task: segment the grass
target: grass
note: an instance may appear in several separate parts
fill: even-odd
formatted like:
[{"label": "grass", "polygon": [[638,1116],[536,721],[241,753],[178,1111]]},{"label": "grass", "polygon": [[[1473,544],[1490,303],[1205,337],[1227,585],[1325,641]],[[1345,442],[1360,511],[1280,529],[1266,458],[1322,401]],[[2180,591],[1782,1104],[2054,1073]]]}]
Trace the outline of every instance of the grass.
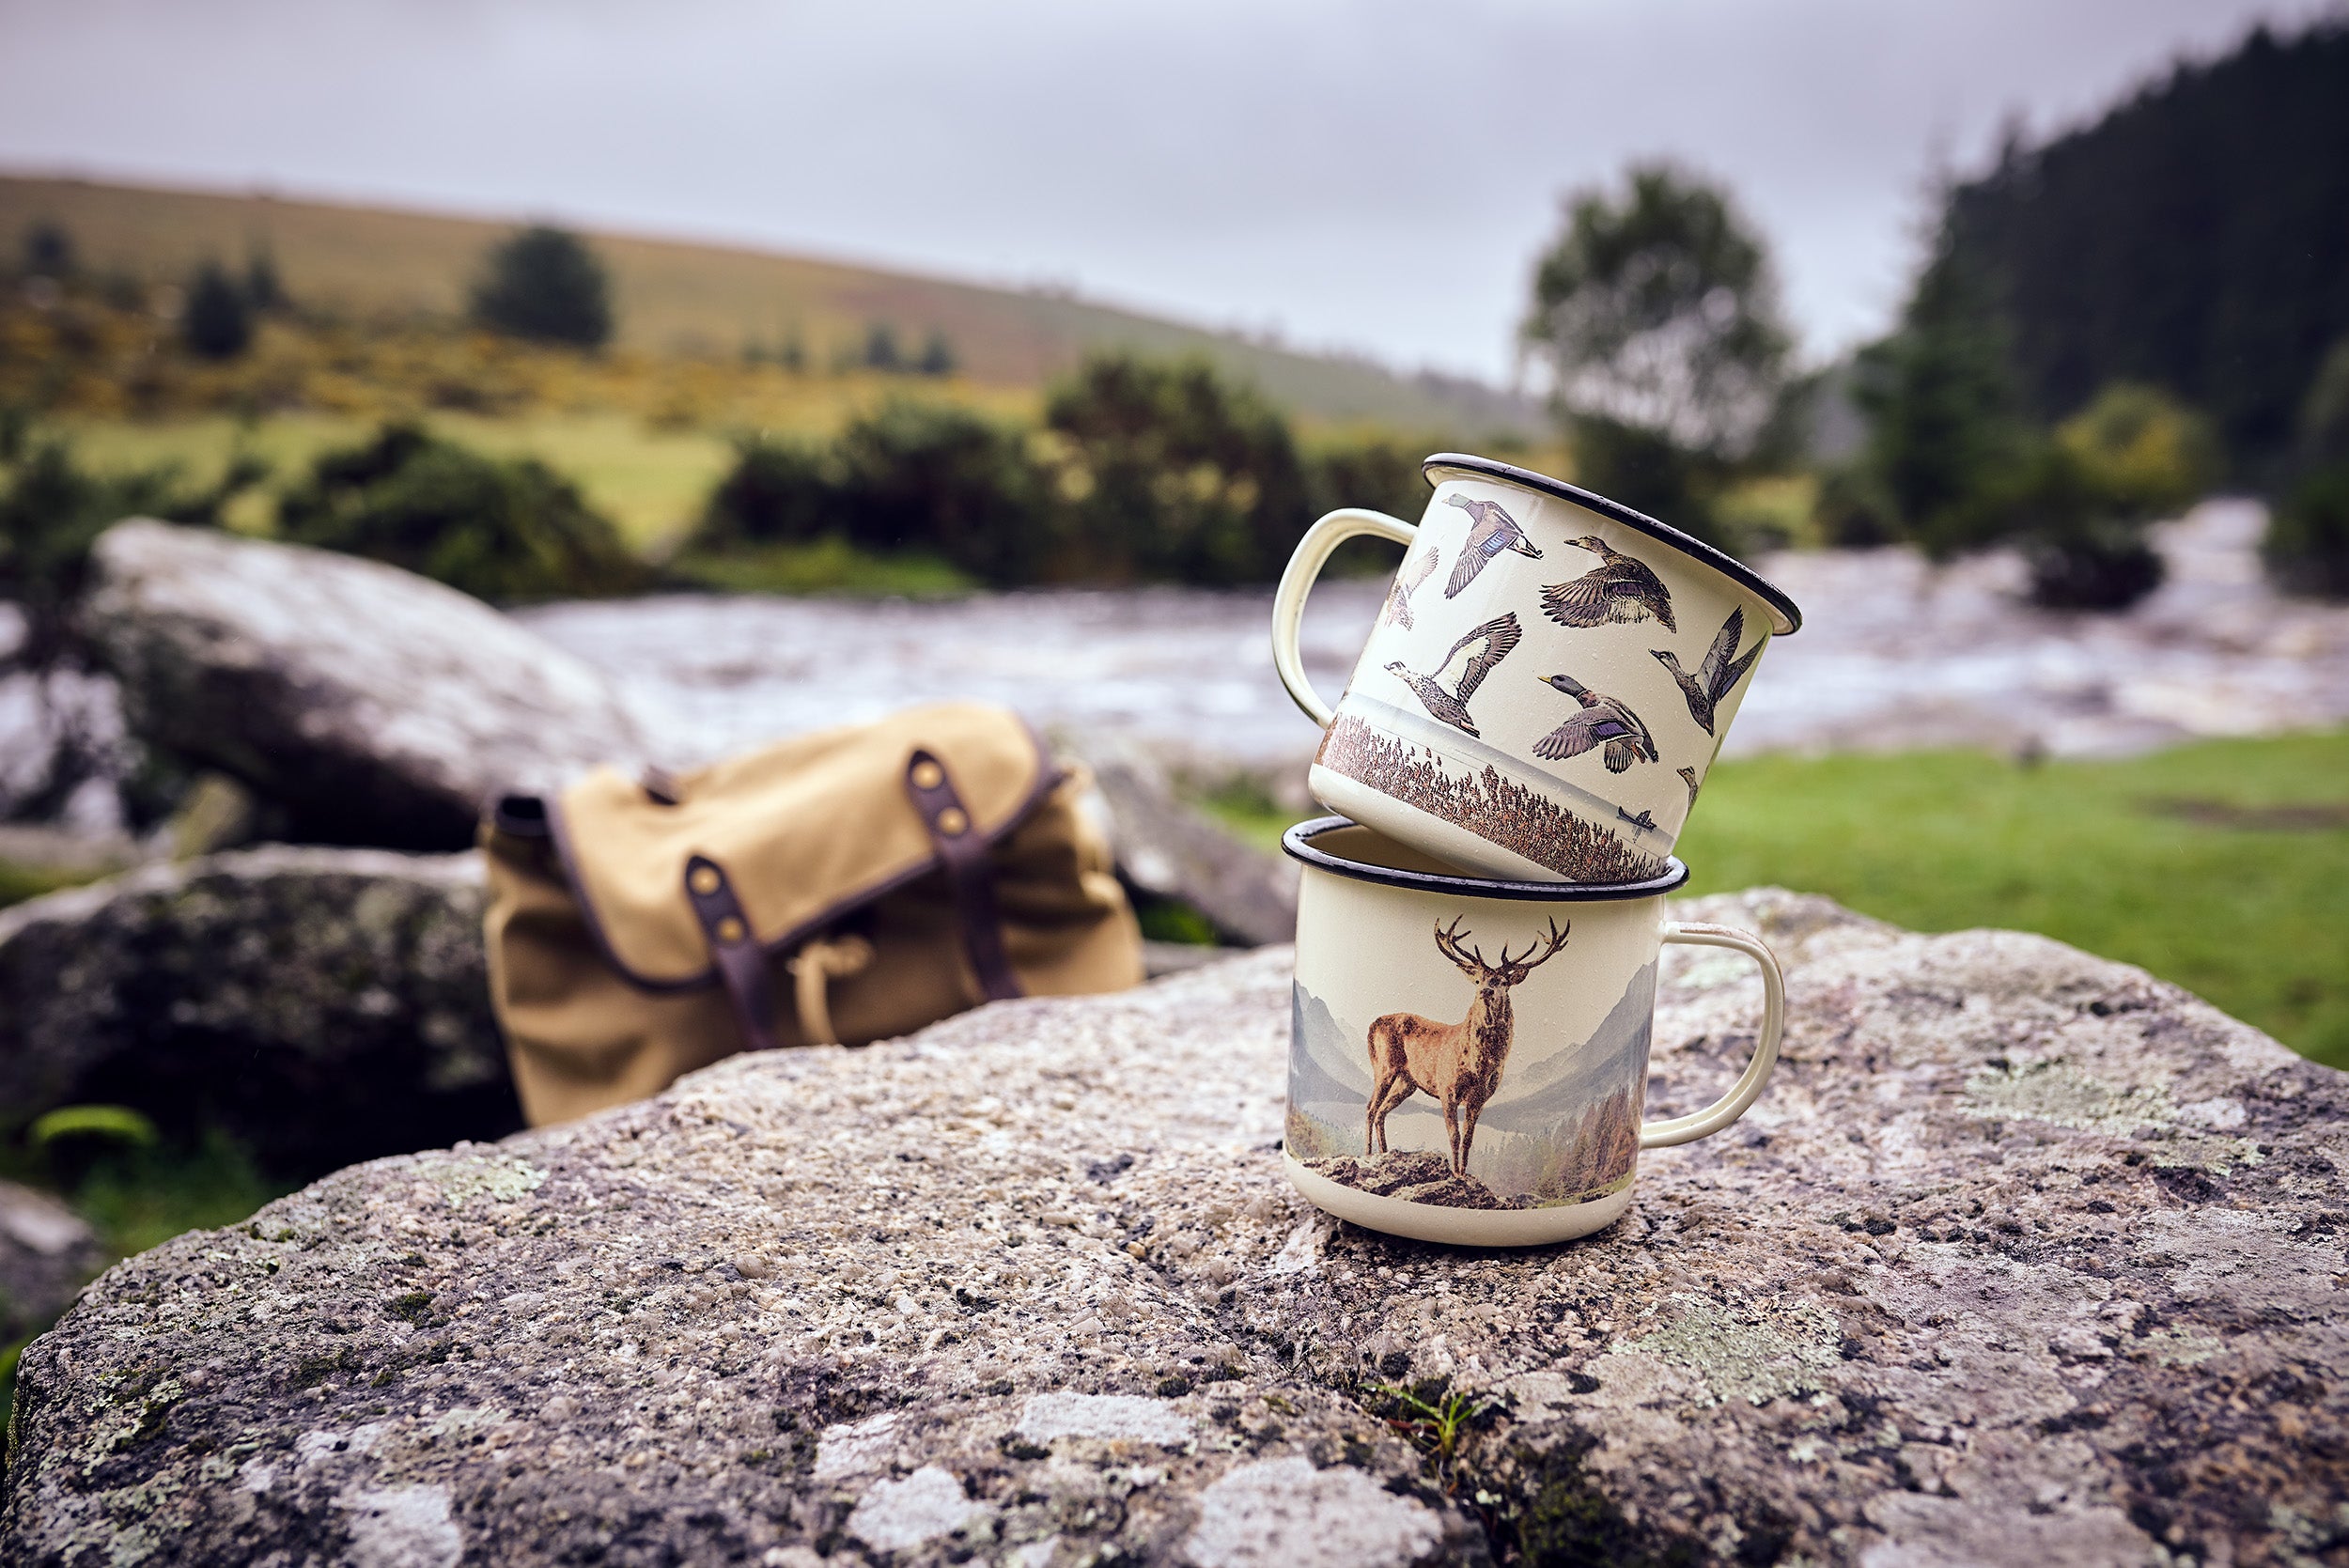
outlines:
[{"label": "grass", "polygon": [[825,594],[916,598],[944,598],[968,594],[976,587],[974,581],[942,559],[912,551],[878,555],[859,550],[841,538],[828,537],[812,543],[741,550],[720,555],[685,554],[669,563],[669,572],[682,581],[722,592],[789,595]]},{"label": "grass", "polygon": [[[457,413],[435,413],[423,421],[434,430],[492,456],[536,456],[578,484],[592,504],[614,519],[633,547],[653,551],[689,524],[732,460],[732,444],[720,434],[694,427],[668,428],[619,412],[536,412],[504,420]],[[215,480],[239,450],[252,453],[272,466],[272,483],[240,499],[228,519],[233,526],[266,534],[274,518],[273,489],[297,479],[322,451],[362,440],[377,427],[371,419],[298,411],[245,423],[225,415],[156,421],[66,416],[48,423],[73,441],[78,456],[100,471],[123,472],[167,462],[179,463],[192,483]],[[808,411],[811,420],[847,411],[827,407]]]},{"label": "grass", "polygon": [[[1691,895],[1768,883],[1827,894],[1859,911],[1923,932],[1994,926],[2039,931],[2177,983],[2315,1060],[2349,1068],[2349,730],[2276,738],[2216,741],[2114,762],[2052,762],[2033,768],[1970,752],[1757,758],[1717,765],[1678,852],[1692,869]],[[1286,818],[1262,802],[1226,797],[1208,805],[1260,845],[1274,843]]]}]

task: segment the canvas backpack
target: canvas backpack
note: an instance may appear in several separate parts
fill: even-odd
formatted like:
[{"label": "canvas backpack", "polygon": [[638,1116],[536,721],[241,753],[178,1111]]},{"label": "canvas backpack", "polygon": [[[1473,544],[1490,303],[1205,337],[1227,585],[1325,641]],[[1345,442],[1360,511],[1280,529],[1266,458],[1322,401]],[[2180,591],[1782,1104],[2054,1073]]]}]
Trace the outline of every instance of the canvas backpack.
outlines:
[{"label": "canvas backpack", "polygon": [[552,796],[505,796],[483,823],[490,892],[486,926],[491,991],[524,1111],[533,1126],[563,1121],[658,1092],[679,1075],[741,1049],[871,1041],[907,1032],[990,999],[1111,991],[1141,982],[1141,939],[1102,833],[1081,803],[1090,782],[1007,709],[939,704],[873,722],[795,737],[693,772],[630,779],[607,767]]}]

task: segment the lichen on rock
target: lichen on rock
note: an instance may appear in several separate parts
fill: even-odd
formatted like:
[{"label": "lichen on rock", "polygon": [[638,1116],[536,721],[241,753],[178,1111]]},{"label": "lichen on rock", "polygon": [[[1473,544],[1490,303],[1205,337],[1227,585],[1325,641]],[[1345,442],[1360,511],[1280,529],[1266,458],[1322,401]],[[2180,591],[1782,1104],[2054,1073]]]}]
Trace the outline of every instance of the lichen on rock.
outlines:
[{"label": "lichen on rock", "polygon": [[[2349,1429],[2345,1081],[2141,972],[2013,932],[1915,936],[1767,889],[1678,911],[1761,929],[1786,963],[1790,1024],[1781,1070],[1747,1119],[1712,1141],[1644,1156],[1626,1219],[1579,1243],[1484,1253],[1396,1239],[1330,1221],[1284,1186],[1278,1156],[1290,958],[1274,949],[1113,997],[1002,1002],[889,1044],[740,1057],[690,1077],[656,1100],[490,1145],[386,1159],[334,1174],[232,1231],[187,1236],[115,1268],[24,1358],[0,1555],[25,1562],[345,1560],[380,1549],[495,1562],[920,1563],[1661,1561],[1811,1564],[2327,1562],[2349,1549]],[[1689,1110],[1735,1076],[1759,1001],[1750,979],[1673,957],[1661,974],[1649,1114]],[[2121,1109],[2093,1116],[1996,1090],[2050,1062]],[[2243,1141],[2254,1159],[2161,1161],[2185,1136]]]}]

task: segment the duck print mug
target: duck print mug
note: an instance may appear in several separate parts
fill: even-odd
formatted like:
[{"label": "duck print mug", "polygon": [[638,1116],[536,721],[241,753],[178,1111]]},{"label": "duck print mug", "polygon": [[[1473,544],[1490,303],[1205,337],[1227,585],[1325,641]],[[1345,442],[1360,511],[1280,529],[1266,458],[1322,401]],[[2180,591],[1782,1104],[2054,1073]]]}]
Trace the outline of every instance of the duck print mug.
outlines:
[{"label": "duck print mug", "polygon": [[[1328,817],[1289,829],[1283,849],[1302,863],[1283,1162],[1288,1179],[1316,1206],[1365,1227],[1425,1240],[1480,1246],[1529,1246],[1569,1239],[1609,1225],[1629,1206],[1639,1152],[1706,1137],[1735,1123],[1759,1095],[1776,1060],[1783,1021],[1783,979],[1766,945],[1746,931],[1666,920],[1663,896],[1688,875],[1676,860],[1649,882],[1603,887],[1465,877],[1343,818]],[[1735,1083],[1711,1107],[1666,1121],[1642,1121],[1659,953],[1666,942],[1724,947],[1750,956],[1761,970],[1764,1007],[1751,1058]]]},{"label": "duck print mug", "polygon": [[[1275,595],[1272,633],[1275,664],[1290,695],[1326,731],[1307,782],[1323,805],[1454,866],[1492,877],[1586,883],[1641,883],[1661,875],[1768,639],[1798,629],[1801,613],[1789,598],[1735,559],[1653,519],[1559,480],[1482,458],[1439,454],[1423,464],[1435,493],[1417,526],[1372,510],[1342,509],[1320,519],[1298,544]],[[1334,708],[1313,691],[1298,642],[1305,597],[1334,548],[1358,534],[1392,539],[1408,549],[1347,689]]]}]

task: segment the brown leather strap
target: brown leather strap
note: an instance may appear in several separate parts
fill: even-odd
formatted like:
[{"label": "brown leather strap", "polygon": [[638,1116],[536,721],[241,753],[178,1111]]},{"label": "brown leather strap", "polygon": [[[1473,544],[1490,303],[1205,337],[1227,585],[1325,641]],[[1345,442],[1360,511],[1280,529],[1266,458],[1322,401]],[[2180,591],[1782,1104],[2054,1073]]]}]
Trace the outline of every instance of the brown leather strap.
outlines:
[{"label": "brown leather strap", "polygon": [[987,843],[976,829],[941,760],[928,751],[916,748],[908,759],[906,784],[909,795],[926,824],[959,912],[968,959],[988,1001],[1016,998],[1025,994],[1003,948]]},{"label": "brown leather strap", "polygon": [[748,1048],[763,1050],[777,1048],[771,1025],[775,1013],[767,958],[723,868],[706,856],[694,855],[687,862],[684,882],[687,898],[705,935]]}]

